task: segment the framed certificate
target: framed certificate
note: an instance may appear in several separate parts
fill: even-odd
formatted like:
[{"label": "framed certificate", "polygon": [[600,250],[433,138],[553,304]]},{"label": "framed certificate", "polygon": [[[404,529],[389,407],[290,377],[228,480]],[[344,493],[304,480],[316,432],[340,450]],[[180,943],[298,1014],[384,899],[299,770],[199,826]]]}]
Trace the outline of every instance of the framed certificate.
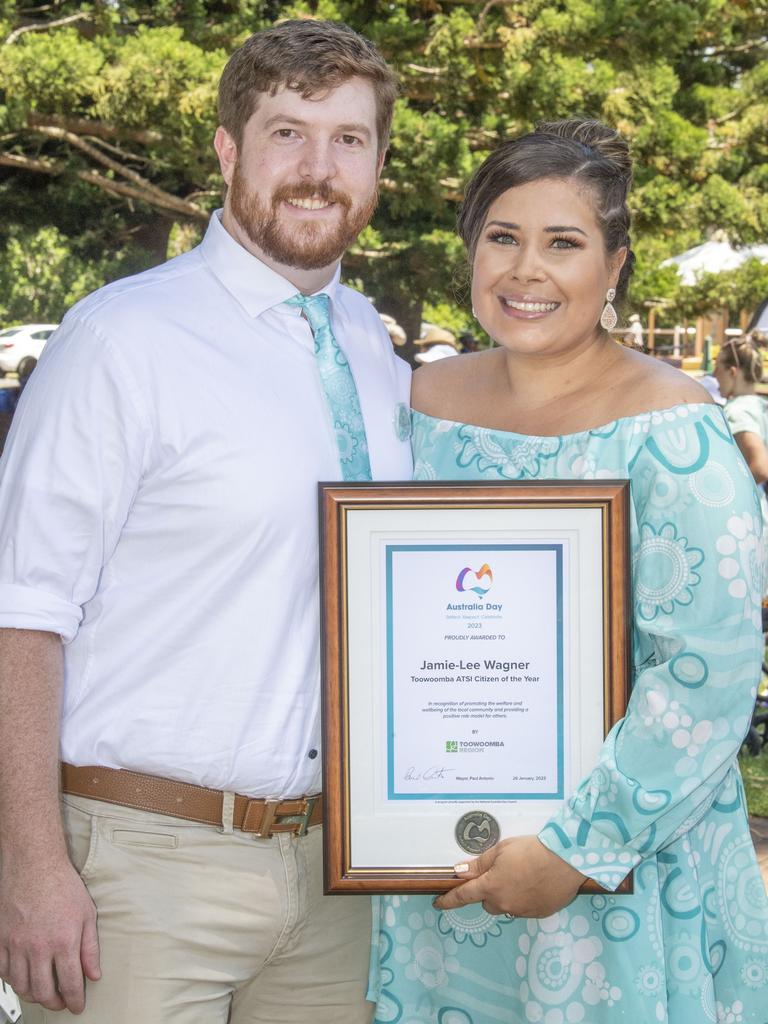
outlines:
[{"label": "framed certificate", "polygon": [[435,893],[458,884],[452,864],[482,852],[501,837],[537,833],[596,763],[605,734],[625,712],[629,691],[630,644],[628,484],[627,480],[320,485],[322,566],[325,865],[327,892]]}]

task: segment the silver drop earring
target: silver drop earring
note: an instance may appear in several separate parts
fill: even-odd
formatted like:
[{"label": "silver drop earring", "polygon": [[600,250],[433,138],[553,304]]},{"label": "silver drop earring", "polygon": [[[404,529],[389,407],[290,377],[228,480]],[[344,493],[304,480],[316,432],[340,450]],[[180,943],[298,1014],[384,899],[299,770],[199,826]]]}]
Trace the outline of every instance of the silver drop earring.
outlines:
[{"label": "silver drop earring", "polygon": [[606,331],[610,331],[616,326],[618,319],[616,311],[612,304],[617,291],[613,288],[609,288],[606,294],[606,300],[600,318],[600,324]]}]

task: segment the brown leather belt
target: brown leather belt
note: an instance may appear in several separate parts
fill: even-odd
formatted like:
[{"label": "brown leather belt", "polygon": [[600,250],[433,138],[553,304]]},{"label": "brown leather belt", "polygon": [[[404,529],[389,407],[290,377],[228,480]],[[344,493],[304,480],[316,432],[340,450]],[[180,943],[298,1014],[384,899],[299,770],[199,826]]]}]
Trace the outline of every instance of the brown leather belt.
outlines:
[{"label": "brown leather belt", "polygon": [[[61,767],[61,788],[64,793],[80,796],[206,824],[221,826],[224,795],[222,791],[146,774],[97,766],[76,767],[62,762]],[[307,828],[322,823],[322,794],[281,801],[253,799],[235,793],[233,821],[235,829],[261,837],[269,837],[276,833],[293,833],[300,836],[306,834]]]}]

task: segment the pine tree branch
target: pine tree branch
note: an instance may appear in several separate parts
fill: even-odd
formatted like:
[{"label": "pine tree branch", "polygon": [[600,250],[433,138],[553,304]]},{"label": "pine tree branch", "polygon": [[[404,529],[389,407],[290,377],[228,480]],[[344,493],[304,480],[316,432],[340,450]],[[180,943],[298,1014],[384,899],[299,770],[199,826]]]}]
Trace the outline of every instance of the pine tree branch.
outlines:
[{"label": "pine tree branch", "polygon": [[[491,10],[497,6],[510,6],[514,8],[519,6],[518,0],[487,0],[477,20],[477,31],[479,35],[483,31],[487,17]],[[526,17],[518,16],[516,27],[527,27],[531,24]]]},{"label": "pine tree branch", "polygon": [[64,172],[66,169],[64,165],[47,159],[38,159],[16,154],[0,152],[0,166],[4,166],[47,174],[52,176],[56,176]]},{"label": "pine tree branch", "polygon": [[79,170],[75,173],[80,179],[96,186],[109,193],[134,199],[160,209],[168,210],[199,222],[207,224],[209,220],[209,213],[196,205],[166,193],[158,196],[155,191],[147,193],[137,188],[104,177],[96,172]]},{"label": "pine tree branch", "polygon": [[441,76],[446,74],[447,70],[446,68],[424,66],[413,63],[407,63],[404,68],[415,73],[431,76]]},{"label": "pine tree branch", "polygon": [[145,155],[127,151],[116,145],[108,142],[104,139],[93,136],[84,136],[85,141],[106,151],[113,154],[126,162],[130,161],[142,164],[146,164],[149,158]]},{"label": "pine tree branch", "polygon": [[91,135],[106,139],[118,138],[146,145],[163,142],[164,136],[159,132],[148,129],[134,129],[113,125],[106,122],[80,117],[74,117],[57,114],[44,114],[29,112],[27,122],[30,127],[58,127],[82,135]]},{"label": "pine tree branch", "polygon": [[[463,193],[460,189],[460,181],[456,178],[439,179],[439,183],[442,187],[441,199],[446,201],[455,202],[461,202],[464,198]],[[381,178],[379,182],[379,187],[381,191],[393,193],[412,193],[416,191],[416,186],[409,182],[403,182],[399,183],[390,178]]]},{"label": "pine tree branch", "polygon": [[207,223],[210,215],[198,206],[152,186],[150,190],[110,179],[94,171],[88,170],[74,170],[62,161],[56,161],[45,158],[33,158],[17,154],[0,152],[0,165],[21,170],[43,173],[55,177],[70,173],[89,184],[93,185],[110,194],[139,201],[159,209],[171,211],[184,217],[203,223]]},{"label": "pine tree branch", "polygon": [[41,23],[35,23],[19,27],[12,32],[5,40],[5,45],[11,45],[23,34],[30,32],[35,32],[46,31],[79,21],[84,20],[91,20],[92,16],[91,12],[79,12],[53,21]]},{"label": "pine tree branch", "polygon": [[146,191],[154,194],[161,198],[167,198],[169,193],[155,185],[138,173],[110,157],[78,135],[65,129],[51,126],[47,127],[39,126],[33,129],[36,133],[47,137],[66,142],[78,149],[95,161]]},{"label": "pine tree branch", "polygon": [[709,47],[694,51],[697,56],[709,58],[726,56],[739,53],[745,53],[768,46],[768,37],[764,36],[759,38],[747,41],[741,44],[727,45],[720,47]]}]

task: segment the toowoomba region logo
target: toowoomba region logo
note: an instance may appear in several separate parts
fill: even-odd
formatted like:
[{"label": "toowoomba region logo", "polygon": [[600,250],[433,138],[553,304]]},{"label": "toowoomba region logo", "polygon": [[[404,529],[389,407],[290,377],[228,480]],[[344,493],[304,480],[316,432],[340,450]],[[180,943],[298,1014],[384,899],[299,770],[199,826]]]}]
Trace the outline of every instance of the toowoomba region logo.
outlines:
[{"label": "toowoomba region logo", "polygon": [[463,593],[470,590],[481,596],[487,594],[491,588],[493,583],[493,574],[488,564],[484,563],[478,571],[476,572],[469,567],[465,567],[460,571],[456,580],[456,590]]}]

